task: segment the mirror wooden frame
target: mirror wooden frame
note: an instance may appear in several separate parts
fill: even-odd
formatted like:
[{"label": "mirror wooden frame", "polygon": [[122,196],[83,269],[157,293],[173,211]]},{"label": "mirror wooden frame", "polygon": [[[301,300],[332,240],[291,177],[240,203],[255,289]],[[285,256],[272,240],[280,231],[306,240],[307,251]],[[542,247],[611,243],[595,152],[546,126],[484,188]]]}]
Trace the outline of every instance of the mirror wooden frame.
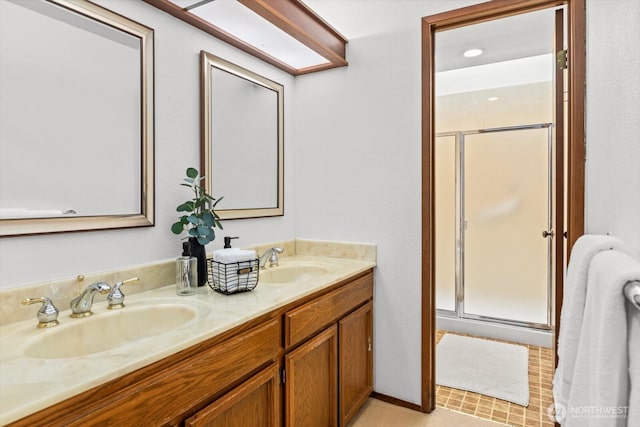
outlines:
[{"label": "mirror wooden frame", "polygon": [[141,51],[140,57],[141,65],[140,85],[141,93],[141,132],[140,137],[141,165],[140,212],[131,214],[68,217],[32,218],[0,219],[0,237],[20,236],[24,235],[136,227],[153,226],[155,217],[154,162],[154,33],[152,29],[88,1],[70,0],[48,0],[52,3],[70,11],[94,20],[128,34],[139,39]]},{"label": "mirror wooden frame", "polygon": [[211,71],[214,67],[271,90],[277,93],[277,125],[278,129],[277,144],[277,205],[273,207],[259,207],[243,209],[225,209],[220,206],[215,210],[221,219],[235,219],[280,216],[284,216],[284,87],[277,83],[207,52],[201,50],[201,141],[200,164],[202,173],[205,177],[204,184],[206,191],[214,195],[212,177],[213,168],[211,139],[212,135],[211,113],[212,109],[211,82]]}]

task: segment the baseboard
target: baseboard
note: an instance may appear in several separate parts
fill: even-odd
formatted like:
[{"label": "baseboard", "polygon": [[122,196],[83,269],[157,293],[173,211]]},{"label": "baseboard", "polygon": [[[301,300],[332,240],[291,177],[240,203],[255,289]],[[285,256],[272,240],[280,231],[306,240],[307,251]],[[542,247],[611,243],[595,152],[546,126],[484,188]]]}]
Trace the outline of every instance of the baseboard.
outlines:
[{"label": "baseboard", "polygon": [[371,395],[371,397],[382,401],[388,403],[398,406],[404,407],[413,410],[417,411],[424,412],[420,405],[402,400],[397,398],[382,394],[374,391]]}]

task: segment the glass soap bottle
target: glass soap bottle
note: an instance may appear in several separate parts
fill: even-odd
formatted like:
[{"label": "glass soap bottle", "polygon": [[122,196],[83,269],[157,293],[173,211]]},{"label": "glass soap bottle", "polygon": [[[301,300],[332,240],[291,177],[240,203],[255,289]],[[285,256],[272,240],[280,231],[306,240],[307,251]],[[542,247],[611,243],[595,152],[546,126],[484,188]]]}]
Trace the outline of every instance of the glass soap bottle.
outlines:
[{"label": "glass soap bottle", "polygon": [[180,296],[186,296],[195,294],[198,285],[197,268],[197,258],[190,256],[190,246],[188,242],[184,242],[182,255],[176,261],[176,294]]}]

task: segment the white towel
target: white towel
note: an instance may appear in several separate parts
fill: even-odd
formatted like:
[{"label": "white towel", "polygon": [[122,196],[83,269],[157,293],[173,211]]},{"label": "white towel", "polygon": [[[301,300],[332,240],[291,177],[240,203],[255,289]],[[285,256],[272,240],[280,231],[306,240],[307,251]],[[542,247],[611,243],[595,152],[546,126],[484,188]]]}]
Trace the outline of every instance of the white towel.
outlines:
[{"label": "white towel", "polygon": [[[226,268],[222,267],[219,271],[218,277],[220,281],[219,287],[229,293],[237,292],[241,286],[245,287],[249,278],[248,273],[238,273],[238,269],[231,266]],[[228,248],[214,251],[213,256],[213,260],[221,263],[228,264],[251,261],[256,259],[257,255],[255,250],[244,250],[237,248]],[[248,267],[250,264],[246,264]]]},{"label": "white towel", "polygon": [[630,336],[627,321],[627,303],[622,289],[630,280],[640,280],[640,262],[628,255],[615,250],[600,252],[593,256],[588,271],[588,275],[583,322],[576,353],[573,375],[566,405],[566,416],[561,425],[568,427],[622,427],[627,426],[630,384],[629,377],[629,342],[640,340],[640,336]]},{"label": "white towel", "polygon": [[594,255],[602,251],[613,249],[632,255],[633,251],[620,240],[613,236],[595,235],[584,235],[577,240],[572,250],[564,285],[564,292],[559,335],[558,340],[558,363],[553,382],[553,393],[556,406],[562,406],[566,407],[574,373],[575,360],[582,328],[585,303],[588,271],[589,265]]},{"label": "white towel", "polygon": [[231,263],[249,261],[256,259],[256,252],[253,250],[244,250],[237,248],[229,248],[225,249],[221,249],[214,251],[213,256],[213,260],[219,262],[227,264]]}]

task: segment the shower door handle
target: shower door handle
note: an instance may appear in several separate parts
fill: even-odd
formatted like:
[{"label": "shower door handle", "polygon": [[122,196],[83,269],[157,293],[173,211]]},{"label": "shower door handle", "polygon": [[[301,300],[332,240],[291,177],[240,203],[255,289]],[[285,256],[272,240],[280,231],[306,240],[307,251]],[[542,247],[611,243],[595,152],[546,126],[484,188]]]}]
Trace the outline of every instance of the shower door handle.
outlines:
[{"label": "shower door handle", "polygon": [[542,233],[542,237],[545,238],[549,237],[553,237],[555,233],[554,232],[553,230],[549,230],[551,231],[544,230]]}]

